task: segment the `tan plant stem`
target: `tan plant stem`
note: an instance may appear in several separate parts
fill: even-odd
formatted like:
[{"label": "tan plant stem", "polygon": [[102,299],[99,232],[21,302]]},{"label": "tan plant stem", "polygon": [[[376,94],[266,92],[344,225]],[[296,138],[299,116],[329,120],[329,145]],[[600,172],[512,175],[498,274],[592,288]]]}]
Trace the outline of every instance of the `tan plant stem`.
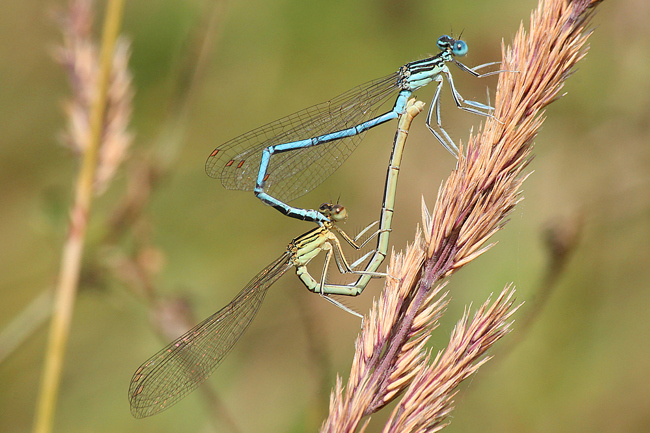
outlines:
[{"label": "tan plant stem", "polygon": [[39,395],[34,427],[35,433],[47,433],[52,431],[57,398],[66,344],[68,338],[80,272],[87,225],[94,191],[93,187],[98,155],[98,150],[104,129],[107,93],[112,67],[112,61],[115,44],[121,25],[125,0],[109,0],[107,4],[102,39],[99,75],[95,97],[91,113],[91,127],[88,145],[85,150],[76,186],[75,202],[71,213],[68,236],[63,249],[60,274],[56,289],[54,308]]}]

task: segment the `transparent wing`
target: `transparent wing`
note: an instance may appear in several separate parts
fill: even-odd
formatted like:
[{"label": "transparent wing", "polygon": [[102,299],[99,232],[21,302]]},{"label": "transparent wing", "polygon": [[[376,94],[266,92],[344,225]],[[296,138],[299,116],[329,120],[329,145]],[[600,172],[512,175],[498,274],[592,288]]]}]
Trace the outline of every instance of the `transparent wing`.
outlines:
[{"label": "transparent wing", "polygon": [[[348,91],[329,101],[307,108],[251,131],[227,142],[212,152],[206,163],[206,171],[209,176],[221,179],[224,187],[228,189],[253,190],[255,186],[263,149],[270,146],[311,138],[352,127],[372,118],[377,109],[393,94],[399,89],[399,72],[364,84]],[[274,155],[271,159],[265,186],[266,192],[283,201],[289,201],[301,196],[319,185],[341,165],[354,150],[363,137],[364,133],[311,147]]]},{"label": "transparent wing", "polygon": [[226,306],[190,330],[150,358],[134,373],[129,388],[129,397],[132,415],[137,418],[143,418],[157,413],[171,406],[191,392],[207,379],[233,347],[255,316],[269,287],[292,266],[290,259],[291,255],[287,252],[263,270],[244,287],[237,297]]}]

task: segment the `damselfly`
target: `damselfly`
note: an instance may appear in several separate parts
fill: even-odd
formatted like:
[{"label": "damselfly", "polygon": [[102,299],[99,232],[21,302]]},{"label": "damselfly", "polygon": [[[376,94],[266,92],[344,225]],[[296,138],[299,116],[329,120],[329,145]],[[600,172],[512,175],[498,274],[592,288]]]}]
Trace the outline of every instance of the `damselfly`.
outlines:
[{"label": "damselfly", "polygon": [[[394,200],[401,157],[412,120],[423,108],[423,103],[410,100],[400,118],[387,174],[384,197],[378,231],[361,243],[356,243],[374,224],[369,226],[353,239],[334,224],[348,217],[345,209],[341,205],[322,204],[318,211],[327,219],[316,228],[293,240],[285,253],[255,276],[231,303],[190,330],[150,358],[137,369],[132,378],[129,388],[129,400],[133,416],[140,419],[164,410],[179,401],[205,381],[226,356],[254,318],[269,287],[294,265],[296,273],[309,290],[320,294],[331,302],[347,311],[358,315],[328,295],[336,294],[355,295],[361,293],[371,278],[386,275],[375,272],[386,254],[393,212]],[[374,236],[378,237],[376,249],[369,253],[373,255],[363,272],[354,269],[366,259],[368,254],[350,265],[346,259],[336,234],[340,235],[346,243],[359,250]],[[355,273],[360,275],[359,279],[352,285],[334,285],[326,283],[326,275],[332,256],[341,273]],[[326,252],[325,261],[319,282],[309,274],[307,264],[322,251]]]},{"label": "damselfly", "polygon": [[[408,63],[392,74],[359,86],[331,100],[300,111],[248,132],[221,145],[212,152],[205,163],[208,176],[221,179],[223,186],[228,189],[252,190],[259,199],[288,216],[309,221],[326,222],[325,218],[315,210],[295,208],[286,203],[312,190],[336,170],[354,150],[368,129],[398,117],[404,110],[406,102],[413,92],[433,81],[438,82],[426,121],[428,128],[447,150],[457,156],[458,148],[441,125],[439,100],[444,76],[449,83],[455,103],[461,109],[474,114],[489,116],[493,107],[478,102],[465,100],[456,89],[447,63],[452,62],[461,69],[479,78],[494,74],[501,71],[479,74],[477,70],[496,63],[488,63],[471,69],[453,58],[466,55],[468,50],[466,42],[445,35],[438,38],[437,45],[441,52],[432,57]],[[374,118],[374,112],[396,92],[398,96],[391,110]],[[431,122],[435,111],[435,125]]]},{"label": "damselfly", "polygon": [[[129,396],[131,411],[134,417],[141,418],[153,415],[173,405],[205,381],[230,351],[254,318],[270,286],[291,268],[296,266],[296,272],[308,289],[320,293],[332,302],[348,311],[353,312],[328,296],[323,283],[318,283],[307,271],[306,265],[322,251],[326,252],[324,274],[332,256],[342,272],[365,273],[353,270],[344,255],[337,234],[358,250],[361,246],[334,224],[347,218],[346,210],[340,205],[323,204],[318,210],[327,220],[314,229],[294,239],[282,255],[256,275],[229,304],[191,329],[154,355],[139,367],[132,377],[129,388]],[[375,273],[371,276],[383,276]]]}]

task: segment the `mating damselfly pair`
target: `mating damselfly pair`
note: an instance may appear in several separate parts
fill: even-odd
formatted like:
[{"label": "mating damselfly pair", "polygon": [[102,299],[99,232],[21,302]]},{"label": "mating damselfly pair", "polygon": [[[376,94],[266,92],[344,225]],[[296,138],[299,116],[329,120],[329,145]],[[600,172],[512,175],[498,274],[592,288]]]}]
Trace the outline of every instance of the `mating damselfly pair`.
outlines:
[{"label": "mating damselfly pair", "polygon": [[[211,177],[220,178],[227,189],[253,190],[258,198],[288,216],[317,223],[318,227],[294,239],[282,255],[253,278],[231,303],[193,328],[146,361],[133,375],[129,389],[129,399],[133,416],[140,418],[155,414],[171,406],[204,382],[229,352],[253,319],[269,287],[292,266],[309,290],[320,294],[338,306],[350,311],[328,295],[359,295],[372,278],[386,275],[377,271],[387,252],[401,155],[411,121],[423,108],[424,103],[408,101],[413,92],[433,81],[438,83],[426,119],[427,127],[448,151],[457,156],[458,149],[440,123],[440,95],[444,77],[448,81],[457,107],[474,114],[491,116],[492,106],[464,99],[456,89],[447,64],[451,62],[478,78],[500,72],[479,74],[477,70],[495,63],[469,68],[453,58],[467,54],[466,42],[444,35],[436,42],[441,52],[432,57],[406,64],[393,74],[357,87],[329,101],[298,112],[251,131],[226,143],[213,151],[206,162],[206,171]],[[359,237],[375,224],[370,225],[354,239],[335,225],[346,217],[345,210],[341,205],[324,204],[318,210],[296,208],[285,203],[310,191],[332,174],[354,150],[368,129],[399,117],[400,119],[387,174],[379,228],[362,243],[357,243]],[[326,284],[325,277],[332,257],[342,273],[359,274],[358,280],[348,285]],[[338,236],[355,249],[360,249],[372,238],[377,238],[376,248],[351,265],[343,253]],[[307,272],[307,264],[322,251],[327,254],[319,282]],[[397,98],[391,110],[373,118],[374,112],[396,92]],[[363,270],[355,269],[371,255]]]}]

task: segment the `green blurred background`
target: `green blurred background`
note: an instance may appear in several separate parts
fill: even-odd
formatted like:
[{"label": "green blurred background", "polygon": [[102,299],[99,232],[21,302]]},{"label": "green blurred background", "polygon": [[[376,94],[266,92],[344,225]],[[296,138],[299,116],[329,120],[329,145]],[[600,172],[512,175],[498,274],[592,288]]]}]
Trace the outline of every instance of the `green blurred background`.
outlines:
[{"label": "green blurred background", "polygon": [[[272,288],[256,320],[209,382],[222,401],[224,412],[211,417],[203,392],[196,392],[162,414],[141,421],[130,417],[126,393],[133,370],[164,344],[150,325],[148,306],[131,288],[106,270],[113,256],[133,252],[139,235],[125,235],[109,248],[101,244],[109,218],[124,195],[129,171],[145,153],[170,160],[164,179],[157,184],[136,231],[144,231],[160,267],[152,283],[160,297],[185,296],[199,320],[224,306],[257,272],[281,254],[289,240],[312,227],[263,206],[252,194],[227,190],[204,174],[203,161],[216,145],[271,120],[332,97],[356,85],[390,73],[404,63],[436,53],[435,41],[441,34],[462,31],[471,51],[463,63],[474,65],[500,59],[500,41],[510,42],[522,20],[526,26],[534,1],[332,1],[324,2],[243,0],[221,4],[205,1],[142,0],[126,4],[124,34],[131,38],[135,95],[132,130],[136,134],[130,158],[107,193],[96,201],[88,237],[88,253],[63,372],[55,432],[233,431],[228,418],[243,432],[315,431],[321,422],[336,372],[347,376],[360,321],[306,291],[292,274],[284,277]],[[650,430],[650,246],[650,79],[650,37],[648,1],[605,1],[594,20],[590,53],[564,87],[567,96],[549,107],[530,168],[535,172],[524,184],[525,200],[513,211],[509,224],[497,236],[498,246],[450,279],[452,304],[431,341],[436,349],[443,347],[467,303],[477,305],[512,281],[525,304],[517,314],[513,332],[490,353],[496,357],[461,389],[449,431],[466,432],[646,432]],[[51,13],[65,6],[66,2],[25,0],[0,3],[0,167],[0,329],[7,326],[56,280],[78,163],[57,141],[65,122],[61,107],[70,92],[64,71],[52,60],[51,51],[62,38]],[[395,123],[369,131],[360,147],[330,179],[295,203],[309,208],[338,196],[352,214],[345,228],[353,232],[378,218],[386,164]],[[411,240],[420,219],[420,196],[432,207],[438,186],[454,167],[453,158],[433,140],[420,117],[415,121],[404,158],[391,243],[399,251]],[[0,432],[23,432],[31,429],[48,328],[42,325],[0,363]],[[184,119],[178,115],[204,29],[215,16],[215,31],[205,67]],[[561,272],[552,267],[544,237],[550,227],[579,232],[574,250]],[[443,95],[444,124],[455,139],[466,141],[469,129],[483,120],[453,108],[447,86]],[[494,92],[497,79],[476,80],[454,68],[456,86],[467,99],[484,100],[486,85]],[[345,304],[365,313],[382,284],[377,281]],[[374,416],[367,431],[380,431],[389,409]],[[424,88],[417,96],[428,103],[434,88]],[[173,133],[182,133],[178,148],[168,140]]]}]

